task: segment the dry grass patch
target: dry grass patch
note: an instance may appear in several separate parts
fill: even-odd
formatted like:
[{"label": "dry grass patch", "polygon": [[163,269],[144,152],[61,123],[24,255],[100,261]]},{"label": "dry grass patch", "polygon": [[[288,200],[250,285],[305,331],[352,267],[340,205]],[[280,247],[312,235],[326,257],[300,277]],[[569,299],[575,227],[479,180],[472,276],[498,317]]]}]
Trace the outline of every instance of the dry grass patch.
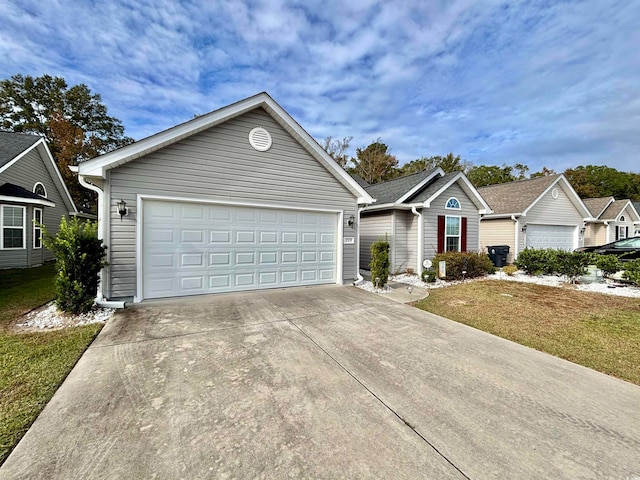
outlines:
[{"label": "dry grass patch", "polygon": [[450,319],[620,378],[640,385],[640,299],[619,297],[578,291],[568,288],[556,288],[533,284],[501,281],[480,281],[430,291],[430,296],[415,305],[420,308]]}]

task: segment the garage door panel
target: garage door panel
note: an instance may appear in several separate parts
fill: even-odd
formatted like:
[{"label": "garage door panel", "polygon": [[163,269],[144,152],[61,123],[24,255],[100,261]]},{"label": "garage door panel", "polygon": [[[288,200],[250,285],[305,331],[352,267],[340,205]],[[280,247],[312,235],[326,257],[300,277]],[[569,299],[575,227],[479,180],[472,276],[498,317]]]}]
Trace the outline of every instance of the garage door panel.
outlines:
[{"label": "garage door panel", "polygon": [[337,214],[211,205],[176,206],[160,201],[146,201],[144,211],[143,242],[143,280],[144,298],[150,298],[223,292],[283,286],[335,283],[337,273],[336,258]]},{"label": "garage door panel", "polygon": [[528,224],[526,234],[526,246],[529,248],[543,249],[550,248],[571,251],[574,247],[574,238],[575,226],[559,225],[542,225]]}]

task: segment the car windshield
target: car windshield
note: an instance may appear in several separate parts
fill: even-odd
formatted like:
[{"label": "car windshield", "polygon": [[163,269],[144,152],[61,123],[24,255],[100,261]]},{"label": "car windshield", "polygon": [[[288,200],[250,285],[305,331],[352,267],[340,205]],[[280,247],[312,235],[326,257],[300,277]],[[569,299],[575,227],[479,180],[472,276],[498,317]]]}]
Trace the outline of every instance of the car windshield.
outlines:
[{"label": "car windshield", "polygon": [[619,241],[615,243],[615,248],[640,248],[640,237],[633,237],[635,238],[631,238]]}]

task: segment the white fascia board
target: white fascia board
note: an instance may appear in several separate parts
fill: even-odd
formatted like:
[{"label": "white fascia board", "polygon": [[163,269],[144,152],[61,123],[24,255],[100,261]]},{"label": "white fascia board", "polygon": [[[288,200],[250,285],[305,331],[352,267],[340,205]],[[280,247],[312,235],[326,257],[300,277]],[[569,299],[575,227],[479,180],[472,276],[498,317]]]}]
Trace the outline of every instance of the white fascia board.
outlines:
[{"label": "white fascia board", "polygon": [[519,217],[523,215],[520,213],[507,213],[505,214],[484,214],[481,216],[481,220],[486,219],[488,220],[493,219],[503,219],[507,218],[510,219],[513,217]]},{"label": "white fascia board", "polygon": [[48,200],[40,199],[36,199],[10,196],[0,195],[0,201],[5,202],[12,203],[29,204],[40,205],[50,207],[55,207],[55,203]]},{"label": "white fascia board", "polygon": [[611,196],[608,202],[605,206],[595,217],[595,218],[599,218],[611,204],[611,203],[615,202],[615,199],[612,197]]},{"label": "white fascia board", "polygon": [[420,208],[424,207],[422,203],[403,204],[393,203],[387,203],[385,204],[374,204],[363,208],[362,211],[365,212],[384,210],[409,210],[413,207]]},{"label": "white fascia board", "polygon": [[562,181],[563,189],[567,193],[570,200],[579,211],[582,217],[591,217],[591,213],[570,184],[562,173],[558,178],[549,185],[523,212],[525,216],[529,210],[554,187]]},{"label": "white fascia board", "polygon": [[420,182],[401,197],[394,203],[401,203],[410,198],[419,191],[433,179],[437,175],[441,177],[445,175],[441,167],[437,167],[432,173]]},{"label": "white fascia board", "polygon": [[430,208],[431,202],[443,193],[453,184],[459,181],[463,182],[462,189],[469,195],[479,211],[479,213],[489,213],[493,211],[476,189],[471,183],[463,172],[461,171],[423,203],[424,208]]},{"label": "white fascia board", "polygon": [[44,154],[49,160],[54,170],[66,196],[70,203],[74,211],[78,211],[78,210],[68,189],[66,185],[59,169],[48,147],[44,138],[39,142],[37,142],[41,149],[40,151],[43,152],[44,150]]}]

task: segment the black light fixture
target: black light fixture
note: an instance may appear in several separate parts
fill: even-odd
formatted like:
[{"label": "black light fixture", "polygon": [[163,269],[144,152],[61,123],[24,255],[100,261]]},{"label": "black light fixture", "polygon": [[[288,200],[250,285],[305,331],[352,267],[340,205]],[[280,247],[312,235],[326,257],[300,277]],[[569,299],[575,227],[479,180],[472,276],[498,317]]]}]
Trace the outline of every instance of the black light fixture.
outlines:
[{"label": "black light fixture", "polygon": [[122,222],[123,217],[128,214],[127,206],[126,202],[122,199],[117,203],[118,214],[120,215]]},{"label": "black light fixture", "polygon": [[353,228],[353,227],[355,223],[355,218],[352,214],[348,219],[348,226]]},{"label": "black light fixture", "polygon": [[526,223],[522,226],[521,231],[524,233],[526,233],[527,229],[527,225]]}]

